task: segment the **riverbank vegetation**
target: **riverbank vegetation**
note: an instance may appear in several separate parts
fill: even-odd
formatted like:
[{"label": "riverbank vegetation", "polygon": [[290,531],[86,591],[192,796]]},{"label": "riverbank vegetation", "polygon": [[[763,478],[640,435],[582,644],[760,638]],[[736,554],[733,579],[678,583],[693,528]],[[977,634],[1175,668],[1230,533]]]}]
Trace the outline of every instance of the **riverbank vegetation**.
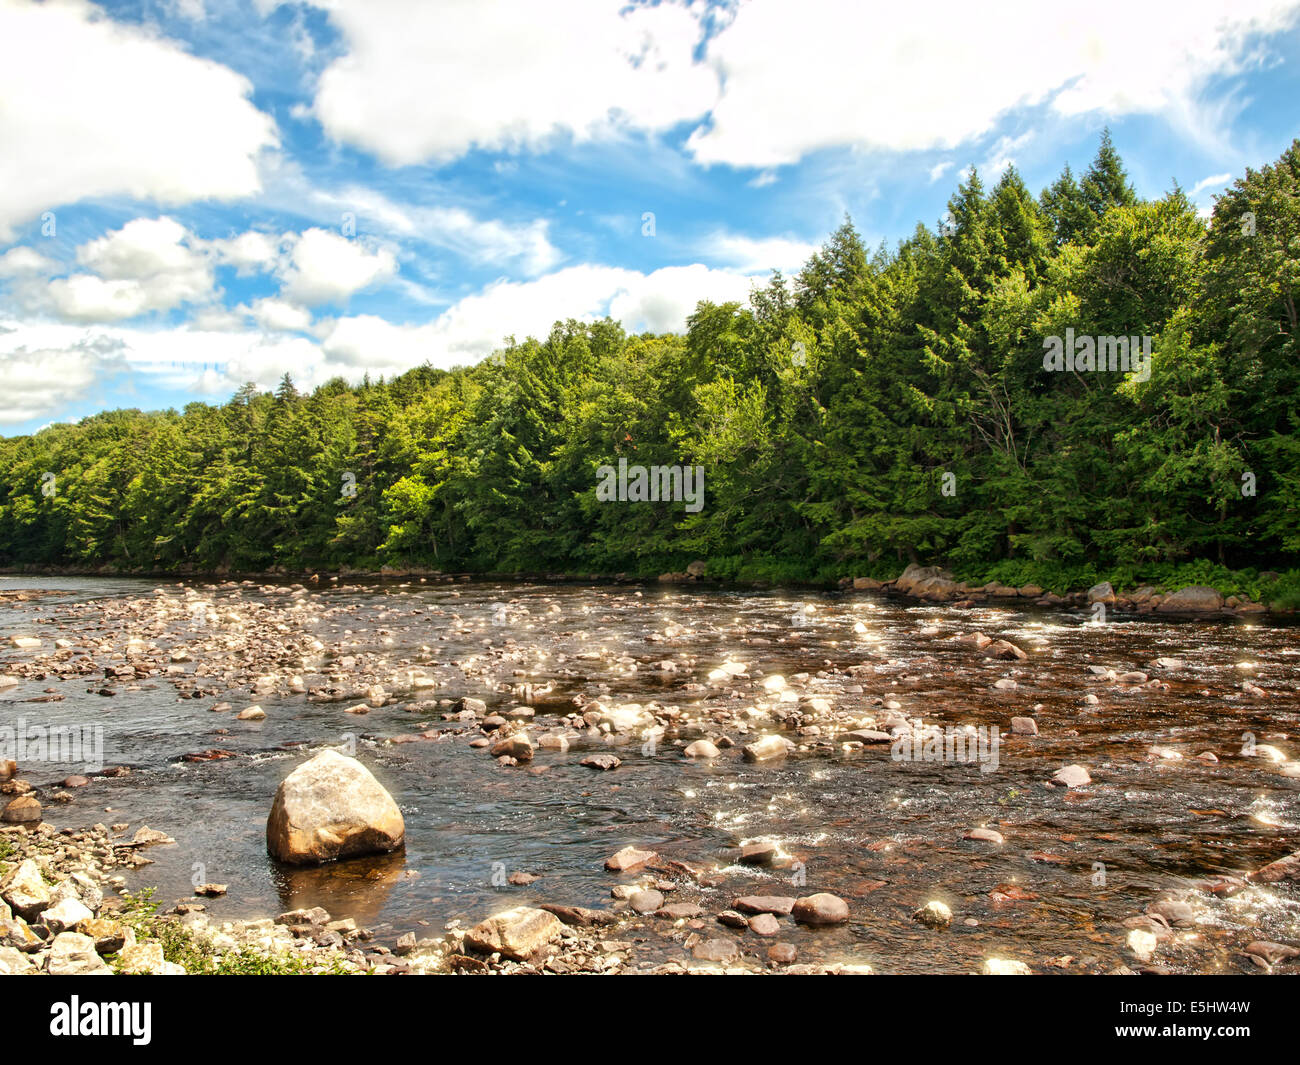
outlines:
[{"label": "riverbank vegetation", "polygon": [[[1080,178],[1067,169],[1037,197],[1010,167],[990,187],[972,170],[958,188],[939,227],[920,226],[895,248],[868,250],[848,220],[793,279],[776,276],[745,305],[700,303],[682,335],[628,335],[613,321],[557,323],[547,337],[512,340],[482,364],[447,372],[424,365],[389,381],[331,382],[302,395],[287,375],[273,394],[246,385],[222,406],[193,403],[181,411],[116,410],[0,442],[0,566],[110,566],[127,571],[253,571],[421,565],[449,571],[661,574],[702,558],[712,577],[795,581],[895,575],[910,561],[944,563],[964,578],[1086,588],[1091,582],[1212,583],[1226,593],[1300,602],[1300,327],[1300,140],[1272,164],[1239,177],[1204,220],[1177,186],[1156,201],[1137,198],[1108,135]],[[597,469],[619,463],[705,468],[705,506],[696,514],[673,502],[600,502]],[[1151,364],[1137,371],[1044,368],[1049,337],[1151,337]]]}]

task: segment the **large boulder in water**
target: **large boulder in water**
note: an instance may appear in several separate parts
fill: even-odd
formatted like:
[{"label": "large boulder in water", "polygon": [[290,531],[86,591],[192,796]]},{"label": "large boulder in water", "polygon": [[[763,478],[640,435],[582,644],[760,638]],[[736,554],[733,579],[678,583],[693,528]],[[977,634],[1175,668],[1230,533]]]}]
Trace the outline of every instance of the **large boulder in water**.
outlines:
[{"label": "large boulder in water", "polygon": [[404,819],[394,799],[359,761],[327,749],[296,768],[278,787],[267,823],[267,847],[271,855],[281,861],[297,865],[317,864],[342,858],[394,851],[404,843]]}]

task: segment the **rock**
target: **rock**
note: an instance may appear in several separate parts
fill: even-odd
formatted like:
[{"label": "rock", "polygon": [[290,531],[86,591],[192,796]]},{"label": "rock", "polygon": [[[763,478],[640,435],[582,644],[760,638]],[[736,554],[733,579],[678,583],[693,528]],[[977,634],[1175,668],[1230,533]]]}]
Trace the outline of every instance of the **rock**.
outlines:
[{"label": "rock", "polygon": [[521,906],[499,913],[475,926],[466,933],[464,945],[480,953],[488,954],[497,953],[514,961],[525,961],[562,936],[564,926],[555,915],[545,910]]},{"label": "rock", "polygon": [[1109,605],[1114,605],[1116,598],[1115,592],[1110,582],[1101,582],[1088,589],[1086,596],[1088,604],[1099,602]]},{"label": "rock", "polygon": [[246,720],[258,721],[266,719],[266,712],[258,705],[252,705],[240,711],[236,716],[236,720]]},{"label": "rock", "polygon": [[694,946],[692,952],[694,959],[717,963],[727,963],[737,958],[739,954],[739,948],[734,940],[723,938],[717,938],[702,941]]},{"label": "rock", "polygon": [[774,965],[789,965],[795,963],[798,957],[797,949],[791,944],[783,942],[773,943],[768,949],[767,954],[768,961]]},{"label": "rock", "polygon": [[166,963],[161,943],[149,941],[129,945],[122,950],[119,956],[120,971],[124,973],[146,975],[161,973]]},{"label": "rock", "polygon": [[507,757],[514,758],[517,762],[531,761],[534,754],[534,747],[526,733],[517,733],[501,740],[492,746],[491,753],[493,757]]},{"label": "rock", "polygon": [[485,715],[487,710],[486,703],[482,700],[474,698],[465,697],[458,700],[452,705],[453,712],[461,712],[468,711],[472,713],[476,716],[481,716]]},{"label": "rock", "polygon": [[704,739],[700,739],[693,742],[684,749],[684,756],[691,758],[709,759],[718,757],[720,753],[718,748],[711,742]]},{"label": "rock", "polygon": [[658,890],[642,890],[634,893],[628,900],[630,908],[635,912],[639,914],[653,913],[664,906],[664,897]]},{"label": "rock", "polygon": [[686,571],[687,575],[693,578],[700,578],[704,576],[707,570],[707,564],[702,560],[695,560],[688,565]]},{"label": "rock", "polygon": [[1078,765],[1069,765],[1057,771],[1051,779],[1051,783],[1073,789],[1084,787],[1091,783],[1090,775],[1085,767]]},{"label": "rock", "polygon": [[39,638],[22,636],[16,636],[11,638],[11,644],[14,648],[25,649],[33,649],[41,646],[42,642]]},{"label": "rock", "polygon": [[759,762],[780,759],[785,757],[788,749],[785,741],[780,735],[767,735],[743,747],[741,751],[746,762]]},{"label": "rock", "polygon": [[776,917],[769,913],[760,913],[751,917],[748,922],[749,929],[757,935],[768,937],[779,934],[781,930],[780,924]]},{"label": "rock", "polygon": [[701,906],[693,903],[680,902],[666,905],[657,910],[655,916],[662,918],[676,920],[685,919],[689,920],[701,917],[704,912]]},{"label": "rock", "polygon": [[34,921],[51,903],[51,893],[36,863],[30,859],[24,859],[0,884],[0,896],[12,909],[15,914],[27,921]]},{"label": "rock", "polygon": [[742,845],[741,849],[740,860],[742,864],[768,866],[774,862],[778,855],[778,847],[770,841],[757,841]]},{"label": "rock", "polygon": [[21,795],[8,802],[0,816],[0,821],[12,824],[39,824],[42,817],[42,806],[36,798],[30,795]]},{"label": "rock", "polygon": [[574,927],[589,927],[615,924],[619,918],[617,914],[610,911],[585,908],[585,907],[550,904],[541,904],[540,908],[557,916],[564,924]]},{"label": "rock", "polygon": [[883,587],[883,582],[869,577],[857,577],[853,579],[852,586],[854,590],[877,590]]},{"label": "rock", "polygon": [[1004,836],[999,832],[992,829],[982,827],[978,827],[967,831],[963,838],[967,840],[1000,844],[1004,843]]},{"label": "rock", "polygon": [[792,916],[798,923],[814,926],[825,926],[846,923],[849,918],[849,908],[844,900],[832,894],[826,893],[819,893],[797,899],[792,909]]},{"label": "rock", "polygon": [[176,841],[165,833],[143,825],[133,836],[132,843],[140,848],[154,845],[162,845],[175,844]]},{"label": "rock", "polygon": [[1011,720],[1011,730],[1014,735],[1037,736],[1039,733],[1037,722],[1033,717],[1013,717]]},{"label": "rock", "polygon": [[228,889],[228,885],[213,883],[206,883],[194,889],[194,895],[201,897],[219,897],[225,895]]},{"label": "rock", "polygon": [[1296,957],[1300,957],[1300,949],[1295,947],[1269,941],[1253,941],[1245,947],[1245,953],[1254,957],[1261,959],[1270,967]]},{"label": "rock", "polygon": [[102,955],[120,952],[126,945],[129,937],[127,927],[115,920],[104,918],[90,918],[79,923],[74,930],[91,938],[94,942],[96,951]]},{"label": "rock", "polygon": [[111,975],[112,971],[97,954],[94,941],[89,936],[79,933],[65,931],[55,936],[51,944],[46,969],[52,975]]},{"label": "rock", "polygon": [[1156,609],[1161,613],[1212,613],[1220,611],[1223,607],[1224,601],[1222,595],[1215,589],[1204,586],[1190,586],[1181,589],[1164,598]]},{"label": "rock", "polygon": [[44,910],[40,919],[55,934],[75,929],[80,923],[92,920],[94,916],[90,909],[77,899],[66,898]]},{"label": "rock", "polygon": [[786,916],[792,914],[796,899],[791,897],[777,896],[746,896],[733,900],[732,907],[736,910],[750,914],[759,914],[766,913],[775,915]]},{"label": "rock", "polygon": [[37,972],[38,968],[28,957],[13,947],[3,946],[0,950],[0,975],[27,975]]},{"label": "rock", "polygon": [[581,760],[580,765],[604,771],[608,771],[616,768],[622,764],[620,759],[613,754],[601,754],[589,755]]},{"label": "rock", "polygon": [[847,741],[855,741],[866,745],[891,743],[893,739],[891,734],[883,731],[866,729],[859,729],[845,734],[842,738]]},{"label": "rock", "polygon": [[360,855],[391,852],[403,845],[405,829],[402,814],[392,797],[361,762],[332,750],[324,750],[292,771],[278,787],[266,825],[268,851],[280,861],[297,865],[315,864]]},{"label": "rock", "polygon": [[565,735],[558,733],[548,733],[541,736],[538,742],[538,746],[543,749],[552,749],[565,754],[569,749],[569,743],[568,739]]},{"label": "rock", "polygon": [[1275,861],[1248,875],[1247,879],[1255,883],[1271,884],[1286,880],[1291,881],[1300,880],[1300,850]]},{"label": "rock", "polygon": [[1143,929],[1135,928],[1129,931],[1127,939],[1127,945],[1138,961],[1143,962],[1149,961],[1153,955],[1158,943],[1156,935]]},{"label": "rock", "polygon": [[982,971],[984,975],[1033,975],[1032,971],[1029,966],[1019,960],[1009,959],[989,958],[983,964]]},{"label": "rock", "polygon": [[633,846],[629,846],[622,849],[605,861],[605,868],[610,871],[617,872],[632,872],[642,867],[657,857],[657,852],[640,850]]},{"label": "rock", "polygon": [[0,919],[0,947],[9,947],[24,953],[35,953],[43,948],[44,943],[20,916],[16,916],[6,919]]},{"label": "rock", "polygon": [[982,650],[983,657],[1011,661],[1025,660],[1028,656],[1027,652],[1005,640],[996,640],[985,646]]},{"label": "rock", "polygon": [[913,594],[915,587],[922,582],[939,578],[946,579],[951,579],[952,573],[947,573],[937,566],[924,566],[915,563],[907,565],[903,573],[894,581],[894,587],[898,592],[909,595]]},{"label": "rock", "polygon": [[935,900],[927,903],[913,914],[913,919],[927,927],[935,929],[946,929],[950,927],[953,917],[951,909],[942,902]]}]

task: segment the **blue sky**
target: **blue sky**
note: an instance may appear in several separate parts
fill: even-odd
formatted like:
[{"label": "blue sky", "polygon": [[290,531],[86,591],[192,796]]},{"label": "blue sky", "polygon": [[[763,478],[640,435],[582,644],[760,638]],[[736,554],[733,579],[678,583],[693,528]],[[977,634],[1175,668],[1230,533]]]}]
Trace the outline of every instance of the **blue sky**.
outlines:
[{"label": "blue sky", "polygon": [[1277,157],[1295,135],[1300,83],[1300,0],[1068,5],[1013,0],[994,6],[918,1],[906,6],[833,0],[750,0],[741,3],[490,0],[318,0],[153,0],[143,3],[0,0],[0,433],[15,434],[116,406],[154,408],[225,399],[246,379],[270,388],[286,370],[305,388],[335,376],[389,375],[425,361],[446,367],[481,360],[508,335],[543,334],[555,318],[616,316],[632,331],[680,329],[697,299],[741,299],[775,267],[792,273],[848,212],[870,245],[905,238],[919,221],[934,226],[968,165],[990,180],[1012,163],[1037,192],[1068,162],[1082,172],[1107,125],[1141,195],[1158,196],[1177,181],[1206,212],[1224,183]]}]

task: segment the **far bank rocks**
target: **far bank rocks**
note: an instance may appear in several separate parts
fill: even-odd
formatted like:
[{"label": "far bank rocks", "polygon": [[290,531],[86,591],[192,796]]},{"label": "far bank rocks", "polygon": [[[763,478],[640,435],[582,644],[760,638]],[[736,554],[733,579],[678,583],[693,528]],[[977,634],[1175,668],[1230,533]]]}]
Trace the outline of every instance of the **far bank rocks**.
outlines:
[{"label": "far bank rocks", "polygon": [[395,801],[362,763],[332,750],[324,750],[297,768],[283,781],[276,792],[266,830],[268,851],[277,859],[288,864],[307,865],[370,854],[390,852],[404,845],[404,819]]}]

